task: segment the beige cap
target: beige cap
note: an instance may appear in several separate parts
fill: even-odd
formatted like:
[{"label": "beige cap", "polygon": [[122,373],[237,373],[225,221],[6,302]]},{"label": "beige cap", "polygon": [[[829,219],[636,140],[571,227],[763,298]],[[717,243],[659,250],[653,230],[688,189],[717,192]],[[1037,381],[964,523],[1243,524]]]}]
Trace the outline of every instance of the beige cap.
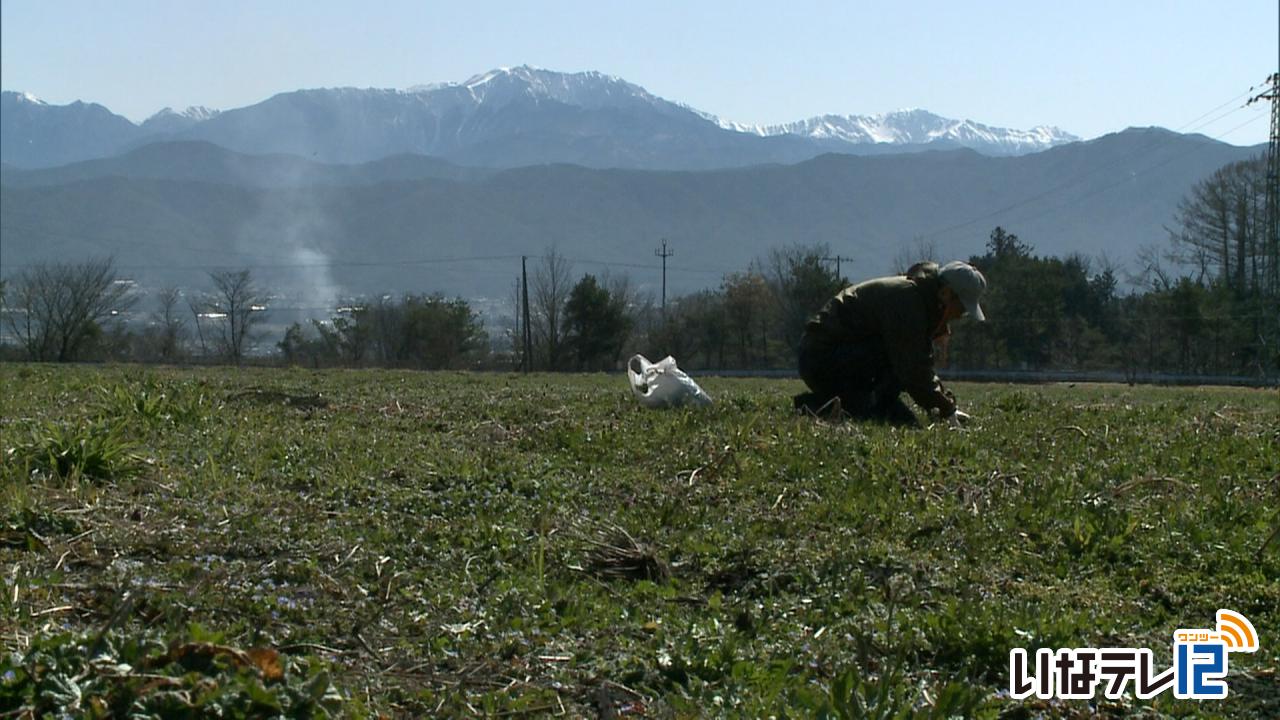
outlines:
[{"label": "beige cap", "polygon": [[959,297],[966,309],[967,313],[979,322],[985,321],[985,315],[978,301],[988,285],[982,273],[968,263],[961,261],[952,261],[943,266],[939,272],[939,277],[946,286],[951,288]]}]

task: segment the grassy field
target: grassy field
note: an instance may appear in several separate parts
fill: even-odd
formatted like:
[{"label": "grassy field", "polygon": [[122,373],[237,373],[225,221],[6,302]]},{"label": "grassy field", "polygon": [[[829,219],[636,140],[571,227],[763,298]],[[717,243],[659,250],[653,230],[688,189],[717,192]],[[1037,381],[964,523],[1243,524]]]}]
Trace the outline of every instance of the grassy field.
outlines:
[{"label": "grassy field", "polygon": [[[704,378],[713,408],[657,411],[639,408],[619,376],[541,375],[0,365],[0,571],[4,579],[0,610],[0,713],[102,715],[115,713],[338,716],[805,717],[1192,715],[1280,716],[1280,538],[1266,542],[1280,524],[1280,398],[1275,391],[1131,387],[959,385],[955,391],[976,422],[964,430],[821,423],[790,414],[797,381]],[[1016,647],[1151,647],[1159,670],[1170,666],[1172,631],[1211,626],[1219,606],[1242,612],[1262,635],[1257,654],[1230,654],[1229,700],[1011,701],[1007,697],[1009,650]]]}]

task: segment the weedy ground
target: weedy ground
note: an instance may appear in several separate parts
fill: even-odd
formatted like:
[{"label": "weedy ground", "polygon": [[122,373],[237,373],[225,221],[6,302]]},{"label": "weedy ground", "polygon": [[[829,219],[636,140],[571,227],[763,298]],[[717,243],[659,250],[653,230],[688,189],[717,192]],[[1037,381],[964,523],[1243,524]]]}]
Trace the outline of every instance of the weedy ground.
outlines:
[{"label": "weedy ground", "polygon": [[[798,381],[702,378],[715,406],[654,412],[637,406],[618,376],[0,365],[0,567],[2,571],[0,710],[38,715],[61,707],[75,714],[238,715],[680,717],[1064,717],[1102,715],[1273,717],[1280,715],[1280,538],[1280,396],[1273,390],[1090,386],[959,385],[956,393],[977,420],[964,430],[818,422],[790,412]],[[1180,627],[1210,627],[1220,606],[1244,613],[1262,635],[1257,654],[1231,654],[1228,701],[1011,701],[1006,694],[1009,650],[1016,647],[1150,647],[1160,670],[1170,665],[1171,632]]]}]

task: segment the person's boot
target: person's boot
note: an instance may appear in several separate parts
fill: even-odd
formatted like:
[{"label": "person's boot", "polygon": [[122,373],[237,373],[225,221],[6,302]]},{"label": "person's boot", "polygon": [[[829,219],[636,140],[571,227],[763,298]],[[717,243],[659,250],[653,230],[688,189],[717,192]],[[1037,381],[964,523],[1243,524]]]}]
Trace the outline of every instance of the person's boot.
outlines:
[{"label": "person's boot", "polygon": [[882,419],[887,423],[893,426],[919,428],[921,424],[918,417],[900,397],[896,397],[880,406],[879,412]]},{"label": "person's boot", "polygon": [[794,411],[798,414],[812,413],[821,405],[816,394],[811,392],[805,392],[793,396],[793,405]]},{"label": "person's boot", "polygon": [[847,390],[840,396],[843,411],[850,417],[857,420],[872,420],[878,417],[875,407],[875,394],[869,390]]},{"label": "person's boot", "polygon": [[892,375],[887,375],[876,383],[873,393],[872,406],[874,416],[890,425],[904,427],[921,427],[919,419],[901,397],[902,389]]}]

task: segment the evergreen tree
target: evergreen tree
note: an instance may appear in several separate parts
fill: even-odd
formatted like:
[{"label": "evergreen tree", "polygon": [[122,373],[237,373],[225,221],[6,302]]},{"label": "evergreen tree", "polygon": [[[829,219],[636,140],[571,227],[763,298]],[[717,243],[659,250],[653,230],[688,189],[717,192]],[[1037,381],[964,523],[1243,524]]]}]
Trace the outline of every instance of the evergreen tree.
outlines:
[{"label": "evergreen tree", "polygon": [[586,274],[570,291],[564,313],[569,345],[578,369],[585,370],[609,369],[614,365],[631,330],[631,320],[627,316],[624,297],[616,296],[600,284],[594,275]]}]

